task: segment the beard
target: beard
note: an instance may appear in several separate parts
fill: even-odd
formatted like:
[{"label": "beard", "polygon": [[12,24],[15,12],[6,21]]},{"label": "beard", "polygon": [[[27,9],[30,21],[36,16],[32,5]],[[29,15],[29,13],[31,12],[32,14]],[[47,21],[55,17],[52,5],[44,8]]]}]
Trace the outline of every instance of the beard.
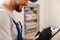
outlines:
[{"label": "beard", "polygon": [[21,12],[22,10],[21,8],[20,10],[20,5],[15,5],[15,9],[17,12]]}]

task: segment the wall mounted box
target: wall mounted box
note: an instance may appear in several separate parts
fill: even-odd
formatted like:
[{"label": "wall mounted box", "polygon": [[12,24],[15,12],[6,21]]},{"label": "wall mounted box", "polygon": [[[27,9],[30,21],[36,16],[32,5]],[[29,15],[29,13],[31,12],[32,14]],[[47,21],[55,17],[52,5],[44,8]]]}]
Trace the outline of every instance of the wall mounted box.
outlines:
[{"label": "wall mounted box", "polygon": [[39,32],[39,4],[29,4],[29,5],[24,7],[24,37],[29,38],[33,38],[37,32],[38,30]]}]

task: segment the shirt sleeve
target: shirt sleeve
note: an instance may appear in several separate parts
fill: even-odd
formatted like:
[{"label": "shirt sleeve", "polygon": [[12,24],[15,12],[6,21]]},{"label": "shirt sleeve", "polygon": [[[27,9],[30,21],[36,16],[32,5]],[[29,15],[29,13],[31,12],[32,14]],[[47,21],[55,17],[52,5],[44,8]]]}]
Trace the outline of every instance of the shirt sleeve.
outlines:
[{"label": "shirt sleeve", "polygon": [[12,40],[11,31],[11,27],[9,17],[10,16],[6,15],[8,14],[2,11],[0,11],[0,40]]}]

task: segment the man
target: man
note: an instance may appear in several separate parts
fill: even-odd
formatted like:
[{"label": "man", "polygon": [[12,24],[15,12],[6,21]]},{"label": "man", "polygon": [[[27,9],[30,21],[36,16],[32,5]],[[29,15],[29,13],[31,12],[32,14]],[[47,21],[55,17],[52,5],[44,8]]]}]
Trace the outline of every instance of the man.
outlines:
[{"label": "man", "polygon": [[[16,25],[19,24],[18,21],[16,18],[14,18],[14,15],[12,14],[13,10],[16,10],[17,12],[21,12],[22,11],[23,6],[26,6],[28,2],[28,0],[3,0],[2,5],[0,5],[0,40],[23,40],[20,38],[20,34],[22,34],[20,33],[20,30],[18,30],[20,25]],[[20,34],[19,33],[20,33]],[[19,35],[18,35],[19,34]]]}]

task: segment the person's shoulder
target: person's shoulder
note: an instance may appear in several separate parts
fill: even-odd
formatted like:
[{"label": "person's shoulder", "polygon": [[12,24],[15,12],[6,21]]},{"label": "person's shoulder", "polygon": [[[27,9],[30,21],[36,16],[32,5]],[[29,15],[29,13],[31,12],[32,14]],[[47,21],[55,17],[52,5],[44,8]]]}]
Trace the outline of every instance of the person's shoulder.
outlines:
[{"label": "person's shoulder", "polygon": [[6,13],[6,9],[5,11],[4,8],[0,8],[0,12]]},{"label": "person's shoulder", "polygon": [[0,16],[8,16],[7,12],[5,11],[7,10],[1,9],[0,10]]},{"label": "person's shoulder", "polygon": [[10,22],[10,20],[9,16],[4,10],[0,10],[0,24],[2,24]]},{"label": "person's shoulder", "polygon": [[4,9],[0,9],[0,21],[3,20],[1,21],[9,19],[9,16]]},{"label": "person's shoulder", "polygon": [[5,10],[5,9],[1,7],[0,10],[0,25],[9,23],[10,21],[9,15],[7,14],[7,10]]}]

